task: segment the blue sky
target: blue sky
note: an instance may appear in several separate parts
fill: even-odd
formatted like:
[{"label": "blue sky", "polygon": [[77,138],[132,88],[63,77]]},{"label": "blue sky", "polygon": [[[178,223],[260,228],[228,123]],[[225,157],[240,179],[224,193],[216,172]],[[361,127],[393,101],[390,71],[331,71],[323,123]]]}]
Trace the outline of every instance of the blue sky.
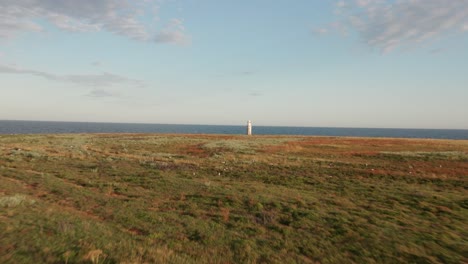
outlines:
[{"label": "blue sky", "polygon": [[204,124],[244,124],[249,118],[257,125],[357,127],[433,128],[468,128],[468,1],[426,0],[324,0],[318,1],[252,0],[248,1],[192,0],[61,0],[0,0],[0,119],[15,120],[34,120]]}]

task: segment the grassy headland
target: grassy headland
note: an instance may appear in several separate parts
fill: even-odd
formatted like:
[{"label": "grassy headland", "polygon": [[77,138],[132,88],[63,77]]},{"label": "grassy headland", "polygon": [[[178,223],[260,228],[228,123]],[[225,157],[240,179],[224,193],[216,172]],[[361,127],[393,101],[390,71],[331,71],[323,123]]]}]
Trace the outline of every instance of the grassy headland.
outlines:
[{"label": "grassy headland", "polygon": [[84,135],[0,135],[0,263],[202,263],[466,263],[468,254],[468,141],[310,137],[254,136],[109,134]]}]

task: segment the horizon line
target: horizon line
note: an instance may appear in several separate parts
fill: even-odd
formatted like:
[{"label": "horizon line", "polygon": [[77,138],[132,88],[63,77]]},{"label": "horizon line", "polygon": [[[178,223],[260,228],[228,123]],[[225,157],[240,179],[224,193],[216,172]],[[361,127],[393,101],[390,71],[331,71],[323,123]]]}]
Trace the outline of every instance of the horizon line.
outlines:
[{"label": "horizon line", "polygon": [[[223,124],[201,124],[189,123],[185,124],[179,123],[160,123],[138,122],[123,122],[101,121],[68,121],[58,120],[60,121],[52,120],[33,120],[11,119],[0,119],[0,121],[27,122],[43,122],[66,123],[76,123],[115,124],[124,124],[147,125],[169,125],[192,126],[219,126],[246,127],[246,125],[236,124],[237,125],[229,124],[231,125]],[[350,129],[392,129],[396,130],[400,129],[413,130],[457,130],[468,131],[468,128],[425,128],[403,127],[357,127],[335,126],[314,126],[282,125],[255,125],[255,122],[252,122],[254,127],[273,127],[296,128],[327,128]]]}]

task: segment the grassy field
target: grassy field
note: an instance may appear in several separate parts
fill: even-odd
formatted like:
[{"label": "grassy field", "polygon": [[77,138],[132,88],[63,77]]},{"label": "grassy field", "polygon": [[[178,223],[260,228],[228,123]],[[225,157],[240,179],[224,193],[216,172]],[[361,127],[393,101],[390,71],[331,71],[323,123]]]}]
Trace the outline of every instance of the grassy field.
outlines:
[{"label": "grassy field", "polygon": [[468,263],[468,141],[352,138],[256,136],[105,134],[93,135],[0,135],[0,263],[291,263]]}]

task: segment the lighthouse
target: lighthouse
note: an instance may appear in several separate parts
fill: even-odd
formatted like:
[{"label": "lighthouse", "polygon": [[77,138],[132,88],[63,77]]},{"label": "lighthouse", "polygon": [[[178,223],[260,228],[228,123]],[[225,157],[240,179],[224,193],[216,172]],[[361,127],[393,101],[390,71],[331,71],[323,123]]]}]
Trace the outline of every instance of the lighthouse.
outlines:
[{"label": "lighthouse", "polygon": [[250,119],[247,123],[247,135],[250,136],[252,135],[252,123]]}]

